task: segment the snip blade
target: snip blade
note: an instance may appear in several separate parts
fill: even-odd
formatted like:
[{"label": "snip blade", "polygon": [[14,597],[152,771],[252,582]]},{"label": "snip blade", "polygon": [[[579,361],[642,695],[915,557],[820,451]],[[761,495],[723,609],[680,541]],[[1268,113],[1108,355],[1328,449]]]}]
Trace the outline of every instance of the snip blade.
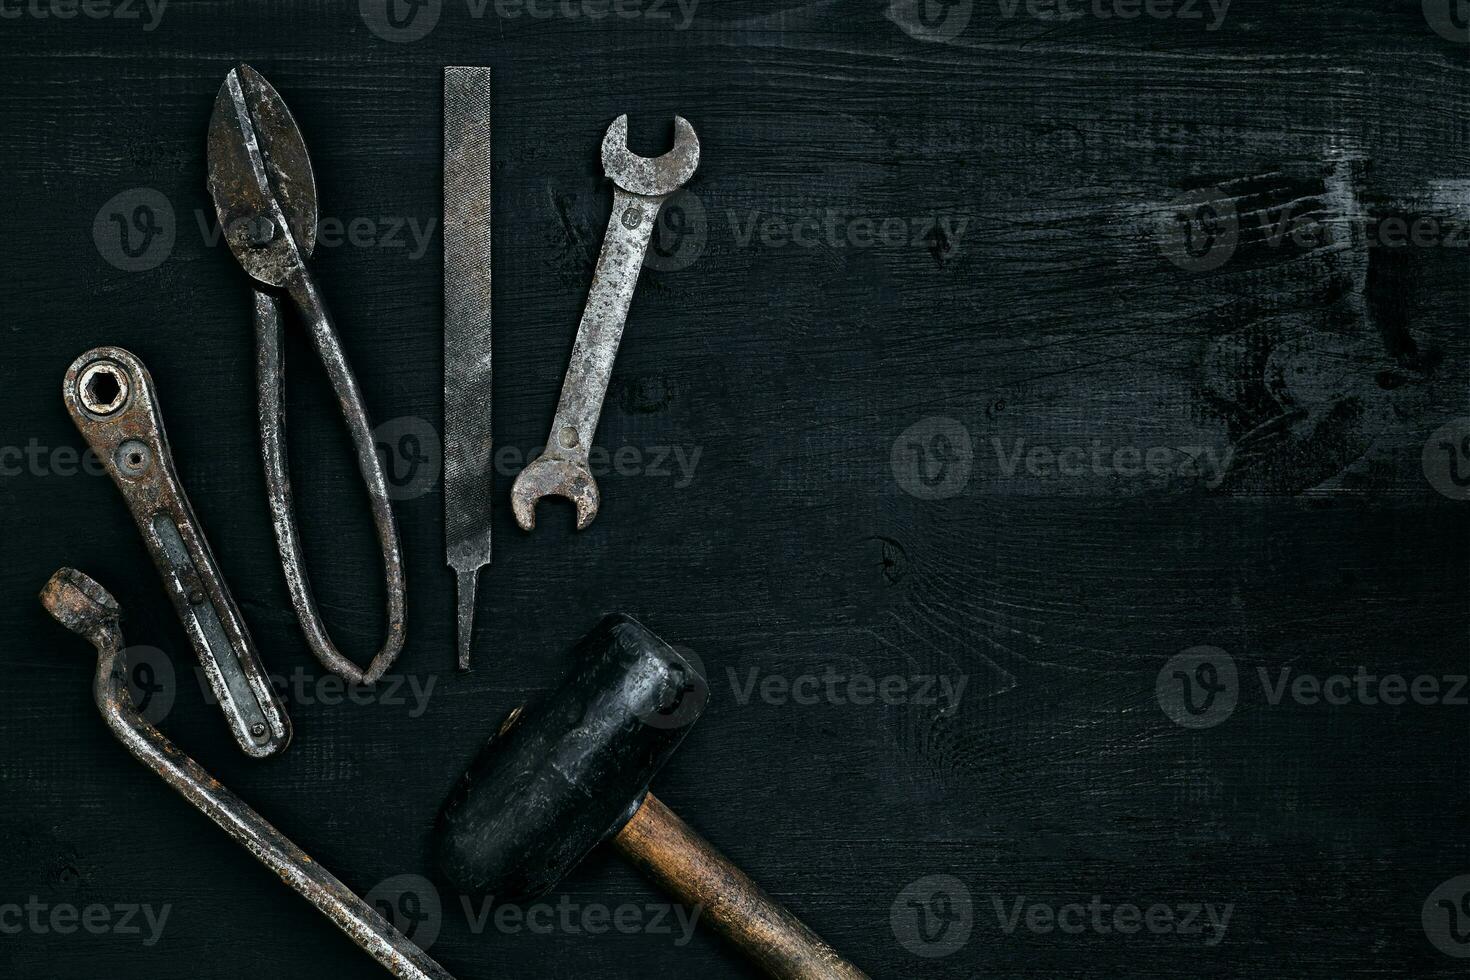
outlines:
[{"label": "snip blade", "polygon": [[457,577],[458,662],[461,670],[468,670],[478,570],[491,562],[491,500],[493,490],[491,420],[491,72],[489,68],[447,67],[444,71],[444,252],[445,458],[444,481],[446,558]]}]

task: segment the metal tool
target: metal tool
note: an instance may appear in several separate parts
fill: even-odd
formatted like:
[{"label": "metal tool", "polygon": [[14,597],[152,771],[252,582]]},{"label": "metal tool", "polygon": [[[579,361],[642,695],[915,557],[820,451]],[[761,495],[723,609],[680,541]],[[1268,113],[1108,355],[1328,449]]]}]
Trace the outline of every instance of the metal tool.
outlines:
[{"label": "metal tool", "polygon": [[104,465],[127,504],[236,741],[247,755],[261,759],[285,750],[293,731],[284,707],[263,668],[245,623],[220,573],[201,526],[179,481],[151,376],[135,355],[116,347],[98,347],[83,354],[70,365],[63,384],[63,400],[75,424]]},{"label": "metal tool", "polygon": [[322,913],[396,977],[406,980],[454,980],[451,975],[342,883],[182,752],[138,714],[129,695],[118,602],[94,580],[73,568],[61,568],[50,578],[39,597],[47,610],[59,623],[93,643],[98,653],[93,689],[95,703],[112,732],[137,759],[154,770],[159,776]]},{"label": "metal tool", "polygon": [[[254,314],[257,337],[258,406],[262,448],[273,528],[293,606],[311,651],[326,668],[355,683],[373,683],[389,669],[405,640],[405,591],[402,556],[384,474],[358,384],[341,346],[335,327],[306,263],[315,243],[318,213],[313,173],[300,131],[280,96],[262,76],[244,64],[229,72],[216,100],[208,131],[209,187],[226,242],[235,258],[256,283]],[[387,608],[387,635],[365,671],[336,650],[323,624],[304,568],[292,501],[285,436],[281,292],[288,297],[302,317],[337,398],[353,442],[358,466],[366,485],[383,562]]]},{"label": "metal tool", "polygon": [[653,159],[637,156],[627,149],[627,115],[621,115],[609,127],[602,143],[603,170],[615,185],[610,223],[604,238],[545,451],[518,475],[511,492],[512,510],[521,529],[530,530],[535,526],[535,507],[541,496],[560,495],[575,504],[577,530],[585,529],[597,515],[601,495],[587,461],[632,297],[662,204],[691,178],[699,163],[700,143],[691,125],[683,117],[675,116],[675,142],[672,151]]},{"label": "metal tool", "polygon": [[842,958],[651,795],[647,787],[701,714],[709,696],[705,678],[684,658],[630,616],[608,616],[580,643],[573,655],[578,665],[573,674],[536,706],[514,711],[450,794],[436,825],[435,851],[440,872],[453,886],[472,894],[492,894],[498,902],[532,901],[549,891],[604,839],[680,901],[704,909],[703,919],[773,977],[789,980],[867,980],[865,974]]},{"label": "metal tool", "polygon": [[444,71],[444,371],[444,486],[446,559],[456,576],[458,669],[469,670],[477,580],[480,568],[491,563],[492,439],[491,97],[491,69],[447,66]]}]

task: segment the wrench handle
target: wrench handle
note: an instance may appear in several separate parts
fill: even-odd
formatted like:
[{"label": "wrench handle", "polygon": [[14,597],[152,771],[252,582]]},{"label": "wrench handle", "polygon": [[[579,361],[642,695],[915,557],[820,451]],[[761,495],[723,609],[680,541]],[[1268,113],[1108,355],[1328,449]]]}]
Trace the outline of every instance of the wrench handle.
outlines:
[{"label": "wrench handle", "polygon": [[93,688],[95,704],[116,738],[136,757],[312,905],[398,980],[454,980],[452,975],[394,927],[382,915],[173,744],[135,710],[127,684],[127,666],[118,621],[121,611],[115,599],[93,580],[72,568],[59,569],[42,591],[42,603],[61,624],[92,641],[98,653]]},{"label": "wrench handle", "polygon": [[241,614],[219,570],[199,522],[178,478],[150,374],[135,356],[119,347],[99,347],[80,356],[68,372],[62,390],[69,413],[123,496],[238,745],[249,757],[265,758],[285,750],[291,738],[291,725],[281,702],[265,672]]},{"label": "wrench handle", "polygon": [[634,193],[615,185],[612,213],[604,238],[547,443],[548,453],[585,463],[590,450],[634,292],[661,207],[669,195],[648,196]]}]

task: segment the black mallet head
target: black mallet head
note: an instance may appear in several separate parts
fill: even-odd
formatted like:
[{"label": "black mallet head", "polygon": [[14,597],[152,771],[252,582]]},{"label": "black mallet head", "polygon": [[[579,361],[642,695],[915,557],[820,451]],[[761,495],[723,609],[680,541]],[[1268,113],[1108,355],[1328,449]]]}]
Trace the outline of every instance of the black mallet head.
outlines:
[{"label": "black mallet head", "polygon": [[605,618],[574,649],[575,668],[559,688],[515,713],[484,748],[443,805],[436,828],[435,852],[439,872],[457,890],[510,902],[531,900],[547,893],[597,845],[617,833],[640,807],[653,777],[673,753],[703,710],[709,696],[706,680],[685,658],[630,616],[616,614]]}]

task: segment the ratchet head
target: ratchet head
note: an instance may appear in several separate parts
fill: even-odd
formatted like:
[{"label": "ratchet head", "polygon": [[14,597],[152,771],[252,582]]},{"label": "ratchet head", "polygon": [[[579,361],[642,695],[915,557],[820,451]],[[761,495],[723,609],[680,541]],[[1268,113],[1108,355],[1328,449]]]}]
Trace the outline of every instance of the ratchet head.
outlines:
[{"label": "ratchet head", "polygon": [[615,119],[609,127],[602,143],[602,160],[606,175],[620,188],[639,195],[661,197],[674,193],[690,179],[698,166],[700,155],[700,142],[691,124],[681,116],[675,116],[675,140],[673,149],[658,157],[650,159],[632,153],[627,146],[628,115],[624,114]]},{"label": "ratchet head", "polygon": [[300,270],[314,245],[318,215],[313,172],[299,128],[277,92],[256,70],[242,64],[228,73],[216,99],[208,130],[208,185],[227,246],[251,278],[268,286],[283,287],[293,272]]},{"label": "ratchet head", "polygon": [[549,452],[536,458],[516,477],[511,492],[512,511],[519,526],[528,531],[535,527],[535,508],[540,499],[547,496],[560,496],[570,500],[576,506],[576,530],[585,530],[597,516],[600,500],[600,494],[596,481],[583,460],[550,454]]}]

